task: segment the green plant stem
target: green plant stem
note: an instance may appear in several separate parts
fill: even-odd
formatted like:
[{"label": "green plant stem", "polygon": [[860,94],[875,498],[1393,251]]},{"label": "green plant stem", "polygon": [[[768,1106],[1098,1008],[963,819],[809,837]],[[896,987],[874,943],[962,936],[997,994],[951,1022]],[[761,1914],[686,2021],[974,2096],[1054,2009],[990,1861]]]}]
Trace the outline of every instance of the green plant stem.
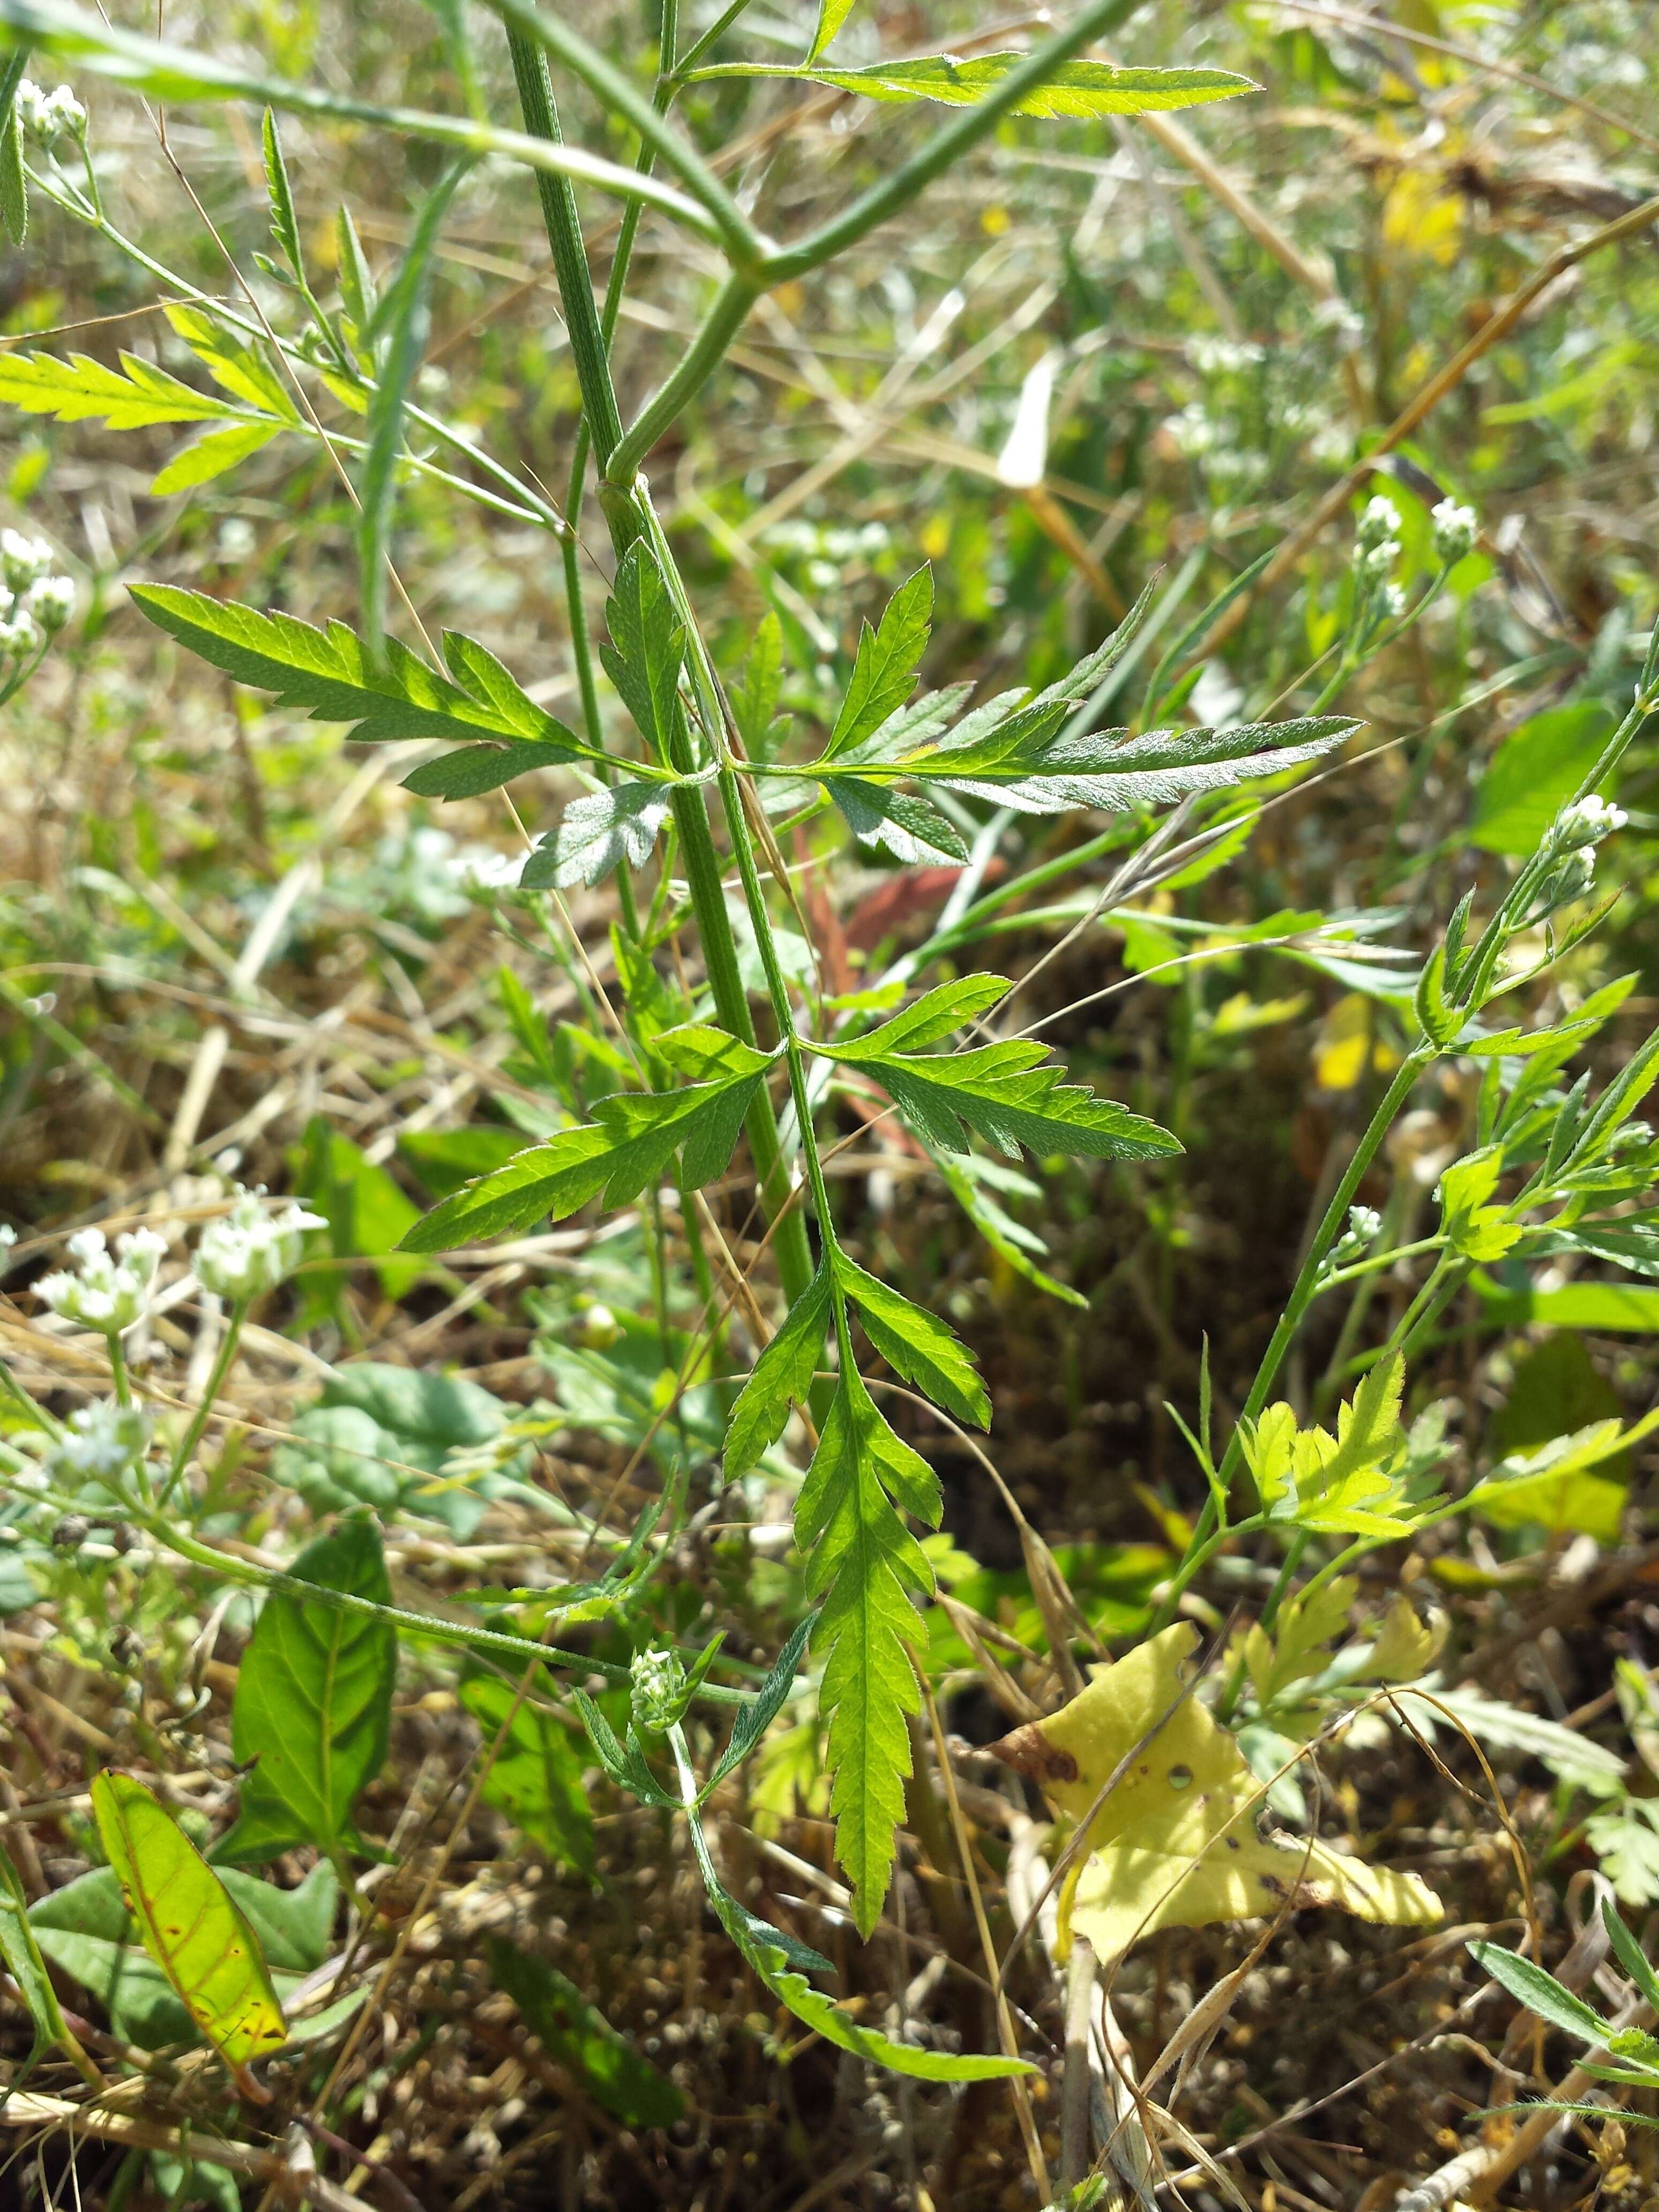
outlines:
[{"label": "green plant stem", "polygon": [[[557,60],[583,82],[603,105],[634,129],[707,212],[734,268],[753,265],[763,258],[766,244],[737,205],[713,171],[638,88],[559,16],[544,14],[526,0],[490,0],[509,28],[509,43],[530,45]],[[526,127],[533,137],[545,137],[526,113]]]},{"label": "green plant stem", "polygon": [[604,463],[605,483],[600,495],[609,512],[617,495],[633,484],[641,462],[717,368],[755,301],[766,287],[735,270],[726,280],[678,365],[651,399]]},{"label": "green plant stem", "polygon": [[118,1335],[112,1334],[106,1339],[106,1346],[112,1373],[112,1384],[117,1404],[124,1407],[131,1405],[131,1396],[128,1369]]},{"label": "green plant stem", "polygon": [[705,52],[739,19],[751,3],[751,0],[730,0],[730,3],[708,28],[700,34],[674,67],[674,83],[684,82],[687,75]]},{"label": "green plant stem", "polygon": [[[682,785],[674,789],[671,804],[712,994],[721,1024],[746,1043],[757,1038],[742,977],[703,788]],[[547,191],[541,198],[595,457],[603,470],[614,452],[619,422],[603,329],[594,307],[592,288],[573,194]],[[788,1206],[789,1185],[771,1099],[762,1089],[744,1123],[765,1210],[777,1228],[773,1242],[786,1297],[792,1305],[810,1286],[814,1270],[806,1230],[799,1208]],[[544,55],[520,40],[514,45],[514,59],[526,128],[534,137],[556,136],[558,125]],[[614,547],[619,556],[650,525],[649,509],[642,500],[613,496],[604,502]],[[664,566],[672,588],[684,598],[677,571],[669,556]],[[690,757],[674,764],[689,773]]]},{"label": "green plant stem", "polygon": [[768,254],[758,270],[766,289],[819,267],[903,209],[991,131],[1027,94],[1037,88],[1091,41],[1119,26],[1140,3],[1140,0],[1095,0],[1073,21],[1030,52],[984,100],[935,133],[910,159],[831,221],[794,246]]},{"label": "green plant stem", "polygon": [[248,1302],[243,1299],[232,1307],[205,1389],[189,1427],[173,1459],[156,1499],[157,1511],[164,1509],[182,1479],[198,1445],[234,1358],[248,1310]]}]

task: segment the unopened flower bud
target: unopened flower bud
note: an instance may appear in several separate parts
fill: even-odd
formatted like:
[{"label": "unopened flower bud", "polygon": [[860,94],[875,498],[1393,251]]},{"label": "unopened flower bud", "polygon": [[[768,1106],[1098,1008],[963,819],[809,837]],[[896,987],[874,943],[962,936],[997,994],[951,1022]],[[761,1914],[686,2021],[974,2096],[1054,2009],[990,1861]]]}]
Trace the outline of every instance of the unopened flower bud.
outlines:
[{"label": "unopened flower bud", "polygon": [[1359,553],[1369,554],[1391,544],[1397,553],[1401,521],[1399,513],[1392,502],[1384,496],[1377,495],[1370,500],[1358,526],[1356,544]]},{"label": "unopened flower bud", "polygon": [[1474,510],[1449,497],[1437,503],[1431,512],[1432,541],[1436,557],[1448,568],[1467,556],[1475,544],[1479,529],[1478,519]]},{"label": "unopened flower bud", "polygon": [[672,1650],[653,1646],[635,1655],[630,1668],[632,1714],[635,1723],[644,1734],[662,1735],[682,1717],[685,1703],[686,1677],[681,1662]]},{"label": "unopened flower bud", "polygon": [[76,592],[72,580],[58,574],[43,577],[29,586],[22,599],[22,610],[48,637],[57,635],[70,620],[75,611]]},{"label": "unopened flower bud", "polygon": [[1627,817],[1624,811],[1593,793],[1562,809],[1553,826],[1550,840],[1553,849],[1564,852],[1579,848],[1589,848],[1625,826]]},{"label": "unopened flower bud", "polygon": [[43,538],[28,537],[9,527],[0,531],[0,571],[9,591],[21,594],[50,572],[55,557],[51,544]]}]

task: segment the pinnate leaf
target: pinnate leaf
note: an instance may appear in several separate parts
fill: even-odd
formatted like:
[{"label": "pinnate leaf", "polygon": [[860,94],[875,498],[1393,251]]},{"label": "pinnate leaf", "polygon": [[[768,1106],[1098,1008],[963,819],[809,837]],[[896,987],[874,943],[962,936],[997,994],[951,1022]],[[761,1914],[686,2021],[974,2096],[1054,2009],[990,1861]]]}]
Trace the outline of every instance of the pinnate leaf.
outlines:
[{"label": "pinnate leaf", "polygon": [[726,1480],[734,1480],[750,1471],[785,1430],[792,1403],[805,1403],[822,1353],[830,1304],[830,1268],[821,1264],[805,1294],[794,1304],[783,1323],[763,1350],[733,1406],[725,1442],[724,1465]]},{"label": "pinnate leaf", "polygon": [[623,1092],[597,1102],[593,1121],[566,1131],[457,1191],[408,1231],[402,1249],[422,1252],[441,1250],[528,1228],[543,1218],[562,1218],[602,1192],[610,1208],[627,1204],[658,1176],[678,1152],[684,1151],[684,1173],[688,1188],[701,1188],[720,1174],[729,1161],[744,1120],[771,1063],[768,1056],[731,1039],[729,1068],[711,1079],[664,1092]]},{"label": "pinnate leaf", "polygon": [[[528,739],[540,747],[549,763],[586,757],[587,750],[565,726],[533,703],[492,660],[496,675],[494,689],[468,674],[468,689],[440,675],[394,640],[388,640],[384,660],[378,663],[352,631],[335,622],[325,632],[287,615],[270,614],[172,586],[135,586],[130,594],[142,613],[203,659],[242,684],[274,693],[282,706],[304,709],[312,720],[356,725],[353,735],[361,742],[385,742],[417,738]],[[450,668],[477,666],[471,657],[450,653]],[[0,398],[6,397],[0,365]]]},{"label": "pinnate leaf", "polygon": [[904,1811],[903,1784],[912,1768],[905,1717],[921,1708],[912,1657],[922,1632],[908,1593],[931,1594],[933,1578],[925,1554],[901,1516],[899,1506],[931,1528],[940,1519],[940,1492],[932,1468],[883,1421],[857,1372],[842,1373],[795,1510],[795,1538],[808,1559],[808,1595],[823,1601],[817,1638],[826,1660],[819,1708],[827,1725],[826,1762],[834,1772],[831,1807],[836,1819],[836,1856],[853,1887],[855,1923],[866,1936],[878,1920],[890,1877],[896,1830]]},{"label": "pinnate leaf", "polygon": [[975,1358],[942,1319],[921,1308],[855,1264],[843,1254],[837,1254],[835,1263],[837,1284],[859,1309],[865,1331],[874,1348],[897,1373],[959,1419],[988,1427],[992,1407]]},{"label": "pinnate leaf", "polygon": [[866,622],[860,631],[853,674],[823,757],[827,762],[847,751],[876,730],[908,698],[930,631],[933,591],[931,569],[925,566],[914,574],[891,598],[876,629]]}]

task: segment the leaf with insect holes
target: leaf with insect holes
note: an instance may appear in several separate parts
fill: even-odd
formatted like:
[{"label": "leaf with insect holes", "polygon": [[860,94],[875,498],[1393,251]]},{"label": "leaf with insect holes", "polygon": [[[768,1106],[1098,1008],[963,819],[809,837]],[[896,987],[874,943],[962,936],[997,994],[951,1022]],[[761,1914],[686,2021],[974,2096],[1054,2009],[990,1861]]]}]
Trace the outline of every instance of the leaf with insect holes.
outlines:
[{"label": "leaf with insect holes", "polygon": [[[547,763],[589,757],[589,749],[523,693],[499,662],[472,641],[450,635],[443,641],[449,677],[441,676],[392,639],[379,664],[349,629],[335,622],[325,632],[283,614],[270,614],[170,586],[133,586],[130,596],[141,612],[198,656],[240,683],[274,693],[280,706],[302,709],[314,720],[354,725],[353,736],[359,742],[390,742],[420,738],[528,741],[538,746]],[[0,399],[4,399],[5,361],[0,357]]]},{"label": "leaf with insect holes", "polygon": [[0,76],[0,219],[15,246],[24,244],[27,223],[27,185],[21,155],[21,137],[15,96],[28,65],[28,51],[25,46],[11,56]]},{"label": "leaf with insect holes", "polygon": [[635,871],[646,866],[670,811],[670,796],[659,784],[632,780],[574,800],[566,806],[557,830],[543,839],[526,864],[520,881],[526,889],[563,889],[596,884],[622,864]]},{"label": "leaf with insect holes", "polygon": [[805,1404],[822,1353],[830,1308],[830,1270],[822,1262],[806,1291],[792,1306],[784,1322],[764,1348],[733,1405],[724,1443],[723,1462],[726,1480],[732,1481],[750,1471],[784,1431],[792,1404]]},{"label": "leaf with insect holes", "polygon": [[240,2080],[249,2063],[283,2045],[288,2029],[258,1939],[216,1874],[205,1863],[173,1817],[142,1784],[125,1775],[105,1770],[91,1784],[92,1804],[100,1840],[145,1946],[198,2026]]},{"label": "leaf with insect holes", "polygon": [[679,679],[684,657],[685,635],[655,556],[643,540],[635,540],[619,562],[605,612],[610,641],[599,643],[599,658],[635,723],[660,763],[673,757]]},{"label": "leaf with insect holes", "polygon": [[[1060,64],[1046,79],[1015,103],[1012,113],[1045,118],[1093,118],[1184,109],[1261,89],[1254,81],[1229,71],[1203,69],[1117,67],[1086,59]],[[1030,59],[1024,52],[1005,51],[963,60],[942,54],[845,69],[811,65],[785,70],[768,66],[765,75],[784,75],[886,102],[933,101],[959,106],[973,106],[996,90],[1009,73]],[[840,23],[838,17],[829,33],[815,40],[809,60],[814,64]],[[826,15],[838,0],[823,0]]]},{"label": "leaf with insect holes", "polygon": [[[352,1842],[352,1809],[358,1794],[378,1773],[386,1759],[396,1658],[396,1635],[390,1625],[278,1589],[267,1596],[239,1669],[232,1716],[232,1747],[239,1765],[252,1766],[241,1783],[240,1818],[215,1855],[225,1859],[270,1858],[302,1842],[331,1854]],[[302,1552],[289,1571],[292,1579],[390,1606],[392,1595],[378,1526],[365,1516],[349,1520]]]},{"label": "leaf with insect holes", "polygon": [[908,1594],[933,1592],[932,1568],[897,1508],[936,1528],[942,1505],[933,1470],[882,1419],[857,1371],[843,1371],[794,1510],[795,1539],[807,1559],[807,1594],[823,1603],[817,1638],[826,1660],[819,1708],[826,1726],[826,1762],[835,1776],[830,1805],[836,1820],[836,1856],[853,1887],[854,1921],[866,1938],[877,1922],[888,1887],[911,1762],[906,1716],[921,1709],[912,1656],[923,1632]]},{"label": "leaf with insect holes", "polygon": [[1061,1936],[1086,1936],[1103,1960],[1117,1959],[1140,1936],[1170,1927],[1195,1927],[1308,1906],[1335,1907],[1364,1919],[1395,1924],[1428,1924],[1443,1917],[1438,1900],[1417,1877],[1346,1856],[1317,1838],[1263,1838],[1255,1827],[1261,1790],[1237,1741],[1198,1698],[1184,1669],[1200,1638],[1196,1626],[1184,1621],[1164,1630],[1116,1662],[1095,1668],[1088,1687],[1051,1717],[1021,1727],[994,1747],[1003,1759],[1037,1783],[1060,1811],[1087,1826],[1083,1851],[1060,1890]]},{"label": "leaf with insect holes", "polygon": [[550,2059],[572,2071],[598,2105],[626,2128],[671,2127],[684,2110],[681,2092],[600,2014],[568,1978],[515,1943],[491,1936],[486,1952],[490,1977],[496,1988],[510,1997]]},{"label": "leaf with insect holes", "polygon": [[[702,1044],[702,1062],[717,1069],[708,1079],[663,1092],[623,1092],[598,1101],[592,1121],[565,1131],[458,1190],[406,1233],[401,1249],[420,1252],[438,1251],[528,1228],[544,1217],[561,1219],[602,1192],[610,1208],[629,1204],[681,1152],[686,1188],[700,1188],[725,1170],[747,1112],[775,1058],[701,1024],[693,1027],[699,1040],[717,1039],[717,1049]],[[669,1030],[656,1043],[671,1059],[682,1034]]]},{"label": "leaf with insect holes", "polygon": [[0,1848],[0,1960],[12,1977],[29,2014],[33,2039],[22,2068],[15,2074],[10,2086],[15,2087],[33,2067],[43,2051],[54,2045],[66,2050],[71,2047],[56,1992],[47,1972],[36,1936],[27,1917],[28,1901],[10,1857]]}]

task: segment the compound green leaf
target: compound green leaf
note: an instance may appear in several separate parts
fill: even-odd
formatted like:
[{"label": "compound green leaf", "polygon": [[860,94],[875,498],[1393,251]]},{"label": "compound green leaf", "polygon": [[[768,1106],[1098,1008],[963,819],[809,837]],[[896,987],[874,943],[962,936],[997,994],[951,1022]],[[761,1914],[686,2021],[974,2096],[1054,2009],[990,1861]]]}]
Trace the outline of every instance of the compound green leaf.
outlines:
[{"label": "compound green leaf", "polygon": [[822,1263],[805,1294],[795,1302],[786,1319],[762,1352],[733,1406],[724,1445],[724,1468],[728,1482],[749,1472],[784,1431],[792,1404],[805,1404],[822,1353],[829,1310],[830,1285],[829,1270]]},{"label": "compound green leaf", "polygon": [[983,1428],[989,1425],[992,1406],[975,1359],[946,1323],[838,1253],[835,1262],[836,1280],[846,1295],[856,1304],[870,1343],[896,1372],[956,1417]]},{"label": "compound green leaf", "polygon": [[914,2080],[957,2082],[1003,2078],[1035,2070],[1025,2062],[1012,2057],[947,2053],[902,2044],[856,2025],[832,2000],[811,1985],[803,1971],[828,1971],[830,1962],[793,1937],[760,1920],[726,1889],[714,1866],[701,1821],[693,1814],[687,1826],[710,1903],[725,1929],[764,1986],[793,2015],[834,2047]]},{"label": "compound green leaf", "polygon": [[287,2039],[287,2027],[258,1938],[217,1875],[204,1862],[171,1815],[145,1788],[130,1777],[106,1771],[94,1777],[90,1793],[100,1839],[142,1941],[198,2027],[246,2087],[249,2063],[278,2048]]},{"label": "compound green leaf", "polygon": [[830,1807],[836,1818],[836,1855],[853,1887],[854,1921],[866,1937],[877,1923],[888,1886],[911,1763],[906,1716],[921,1709],[912,1656],[923,1632],[908,1593],[932,1594],[932,1569],[897,1507],[933,1528],[940,1519],[940,1494],[934,1472],[882,1419],[856,1371],[843,1371],[796,1507],[796,1540],[808,1558],[807,1593],[823,1602],[817,1638],[826,1659],[819,1707],[827,1725],[826,1762],[835,1774]]},{"label": "compound green leaf", "polygon": [[[267,1598],[240,1668],[232,1717],[232,1747],[238,1764],[255,1763],[241,1784],[241,1817],[219,1850],[222,1857],[270,1856],[295,1843],[310,1843],[330,1855],[351,1840],[353,1806],[361,1790],[377,1774],[386,1758],[396,1658],[396,1635],[389,1623],[358,1615],[278,1589]],[[390,1606],[392,1595],[378,1527],[361,1516],[307,1547],[289,1571],[295,1578]]]},{"label": "compound green leaf", "polygon": [[963,1150],[963,1128],[972,1129],[1017,1159],[1022,1145],[1040,1156],[1054,1153],[1144,1160],[1181,1152],[1178,1140],[1158,1126],[1086,1087],[1066,1083],[1064,1068],[1047,1061],[1047,1048],[1034,1039],[1010,1039],[950,1054],[913,1054],[885,1048],[879,1030],[871,1038],[831,1048],[837,1060],[872,1072],[926,1144],[948,1152]]},{"label": "compound green leaf", "polygon": [[[282,706],[305,710],[311,720],[351,725],[359,742],[389,742],[416,738],[527,739],[540,746],[548,763],[583,758],[588,751],[563,725],[538,708],[491,659],[494,677],[486,684],[477,647],[468,653],[445,648],[453,682],[440,675],[394,640],[387,640],[385,659],[378,663],[354,633],[336,622],[325,632],[286,615],[269,613],[170,586],[136,586],[130,593],[141,612],[201,658],[240,683],[271,692]],[[5,380],[17,357],[0,361],[0,401],[10,396]]]},{"label": "compound green leaf", "polygon": [[66,422],[98,419],[114,429],[138,428],[159,424],[212,420],[246,422],[245,410],[211,392],[198,392],[158,367],[123,353],[118,369],[76,354],[63,359],[40,353],[11,352],[0,356],[0,402]]},{"label": "compound green leaf", "polygon": [[274,423],[235,422],[194,440],[158,472],[149,489],[154,496],[165,496],[190,489],[224,474],[269,443],[283,426]]},{"label": "compound green leaf", "polygon": [[624,1092],[598,1101],[593,1119],[518,1156],[507,1166],[465,1186],[407,1231],[402,1249],[433,1252],[531,1227],[544,1217],[562,1218],[602,1192],[608,1207],[624,1206],[656,1179],[677,1152],[683,1152],[683,1171],[688,1188],[699,1188],[721,1173],[729,1161],[744,1120],[770,1064],[765,1055],[752,1053],[715,1079],[664,1092]]},{"label": "compound green leaf", "polygon": [[908,698],[930,632],[933,589],[931,568],[924,565],[902,584],[890,599],[876,629],[866,622],[861,629],[852,676],[823,758],[827,761],[838,757],[878,728]]},{"label": "compound green leaf", "polygon": [[636,540],[619,562],[605,614],[611,638],[599,646],[601,662],[657,761],[665,763],[673,758],[678,684],[684,656],[684,630],[655,556],[642,540]]}]

